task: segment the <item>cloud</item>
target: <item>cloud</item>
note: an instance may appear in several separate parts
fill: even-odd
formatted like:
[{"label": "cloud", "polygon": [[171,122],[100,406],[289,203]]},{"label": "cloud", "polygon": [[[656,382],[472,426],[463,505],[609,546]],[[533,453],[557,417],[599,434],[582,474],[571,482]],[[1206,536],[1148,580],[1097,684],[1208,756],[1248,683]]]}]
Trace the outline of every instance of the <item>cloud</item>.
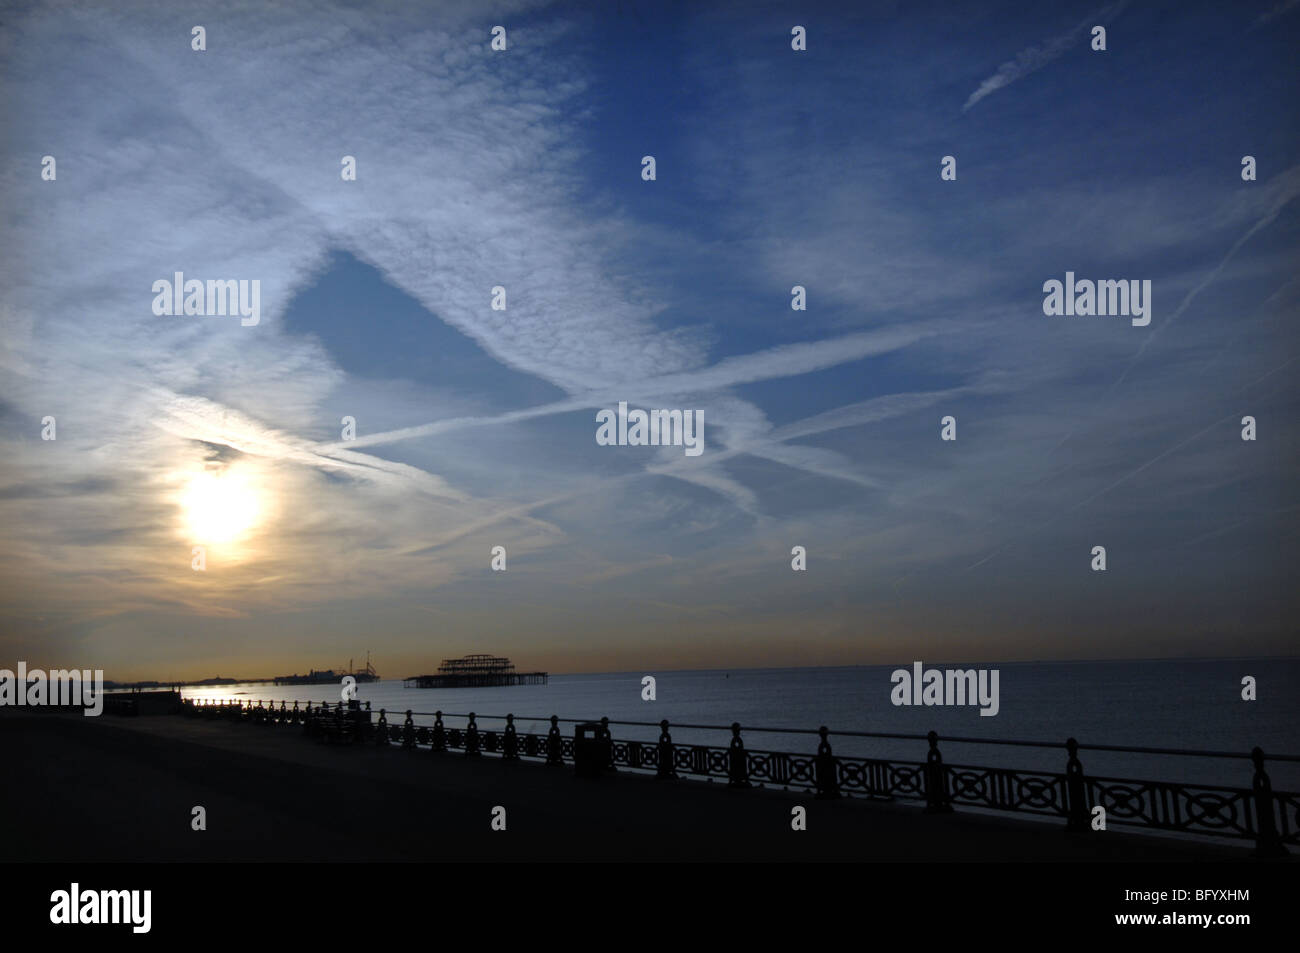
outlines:
[{"label": "cloud", "polygon": [[1252,30],[1264,25],[1272,21],[1285,14],[1295,7],[1300,0],[1280,0],[1274,6],[1260,15],[1253,22],[1250,28]]},{"label": "cloud", "polygon": [[325,445],[321,450],[331,452],[337,448],[370,446],[441,434],[468,427],[508,424],[579,410],[608,406],[621,400],[644,401],[694,394],[704,394],[743,384],[807,374],[899,349],[952,328],[953,324],[937,321],[913,325],[902,325],[841,337],[781,346],[760,352],[727,358],[714,365],[689,372],[628,381],[558,402],[487,417],[466,417],[442,420],[399,430],[369,434],[348,442]]},{"label": "cloud", "polygon": [[[708,623],[719,654],[800,606],[827,631],[858,632],[884,601],[901,621],[899,580],[949,578],[1016,532],[1064,512],[1052,533],[1112,520],[1149,553],[1172,526],[1180,540],[1263,523],[1221,508],[1220,488],[1250,479],[1277,512],[1287,467],[1216,454],[1205,439],[1152,460],[1153,453],[1227,413],[1239,383],[1260,378],[1251,409],[1287,406],[1265,364],[1286,353],[1295,300],[1277,291],[1286,236],[1263,225],[1289,214],[1293,170],[1248,190],[1184,168],[1096,167],[1074,144],[1025,130],[1014,156],[971,131],[959,189],[939,181],[936,161],[953,143],[950,76],[934,70],[933,30],[918,21],[910,50],[906,20],[881,58],[802,59],[794,82],[784,43],[736,61],[717,55],[716,36],[762,51],[755,29],[679,31],[684,82],[703,96],[673,115],[671,146],[689,172],[643,189],[619,133],[629,89],[592,24],[533,3],[510,6],[510,53],[488,51],[486,25],[471,2],[415,16],[395,6],[295,2],[211,10],[206,54],[149,2],[23,7],[0,76],[11,134],[0,145],[0,204],[7,254],[0,258],[0,456],[0,608],[11,643],[141,658],[205,644],[332,645],[373,630],[419,654],[431,599],[448,639],[494,629],[519,645],[547,625],[573,650],[632,651],[646,634],[628,604]],[[1082,260],[1151,276],[1179,319],[1112,407],[1096,414],[1097,396],[1138,346],[1127,328],[1043,318],[1041,279]],[[453,354],[433,354],[427,378],[380,379],[393,315],[306,295],[339,258],[358,260],[424,309],[411,319],[473,344],[483,382],[438,379]],[[246,468],[267,492],[260,531],[194,573],[178,498],[197,471]],[[596,447],[591,410],[618,402],[705,409],[706,454]],[[263,323],[151,314],[151,282],[179,270],[192,277],[261,279]],[[1209,116],[1132,117],[1118,109],[1088,144],[1189,142],[1212,154]],[[966,107],[1050,62],[1123,3],[1021,54],[979,86]],[[1036,593],[1067,587],[1056,553],[1020,546],[1007,556]],[[796,583],[772,575],[796,535],[815,547],[817,571]],[[1239,338],[1190,314],[1211,303],[1253,319]],[[488,586],[487,545],[509,548],[511,598]],[[1001,591],[989,586],[968,604],[988,613],[966,630],[986,632]],[[59,180],[45,183],[31,172],[46,151],[58,155]],[[492,372],[528,381],[526,403],[499,389]],[[939,442],[939,414],[959,416],[961,440]],[[367,349],[372,374],[351,373],[346,346]],[[1052,446],[1079,419],[1093,424],[1066,452]],[[363,422],[355,442],[335,439],[344,412]],[[788,310],[792,283],[809,287],[809,311]],[[972,63],[958,44],[941,50],[965,76]],[[57,415],[59,440],[39,441],[37,422]],[[325,331],[341,320],[363,330],[341,343]],[[1196,594],[1162,583],[1171,602],[1194,607]],[[358,181],[339,179],[341,156],[357,157]],[[507,288],[508,310],[490,309],[492,286]]]},{"label": "cloud", "polygon": [[1096,25],[1104,25],[1120,13],[1127,4],[1127,0],[1101,7],[1069,30],[1019,52],[1014,59],[1003,63],[972,92],[961,109],[967,111],[984,98],[1042,68],[1058,58],[1068,49],[1075,44]]}]

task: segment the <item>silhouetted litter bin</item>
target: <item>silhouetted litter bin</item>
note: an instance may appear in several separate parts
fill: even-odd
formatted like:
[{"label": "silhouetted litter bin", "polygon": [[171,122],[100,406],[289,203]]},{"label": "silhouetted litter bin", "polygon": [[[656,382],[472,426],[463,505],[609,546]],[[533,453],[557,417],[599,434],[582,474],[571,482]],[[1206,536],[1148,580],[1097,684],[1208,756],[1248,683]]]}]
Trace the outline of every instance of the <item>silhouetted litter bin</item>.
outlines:
[{"label": "silhouetted litter bin", "polygon": [[354,742],[368,742],[372,737],[374,726],[371,719],[371,712],[367,709],[363,710],[360,701],[356,699],[349,699],[347,704],[348,708],[347,715],[351,737]]},{"label": "silhouetted litter bin", "polygon": [[611,759],[611,748],[610,741],[600,722],[586,722],[575,725],[574,747],[575,775],[579,777],[598,777],[604,772]]}]

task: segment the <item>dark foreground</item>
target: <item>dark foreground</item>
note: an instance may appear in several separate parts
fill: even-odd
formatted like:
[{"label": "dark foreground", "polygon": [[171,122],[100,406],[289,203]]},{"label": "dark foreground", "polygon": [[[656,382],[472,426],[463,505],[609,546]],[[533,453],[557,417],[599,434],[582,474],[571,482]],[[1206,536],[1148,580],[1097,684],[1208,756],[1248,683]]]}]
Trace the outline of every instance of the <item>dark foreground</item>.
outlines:
[{"label": "dark foreground", "polygon": [[[1242,861],[1251,859],[1251,846],[1205,844],[1120,831],[1066,835],[1058,822],[1035,822],[971,814],[925,815],[920,808],[852,800],[819,801],[810,793],[727,789],[724,785],[685,781],[664,782],[628,773],[592,780],[576,779],[571,767],[559,768],[450,754],[314,744],[296,731],[167,716],[118,719],[71,714],[5,712],[0,718],[0,751],[4,752],[8,782],[0,786],[0,812],[8,822],[0,846],[0,861],[235,861],[752,860],[1124,862]],[[791,831],[792,807],[807,808],[807,831]],[[193,807],[206,808],[207,830],[191,830]],[[493,808],[506,810],[506,831],[491,830]]]}]

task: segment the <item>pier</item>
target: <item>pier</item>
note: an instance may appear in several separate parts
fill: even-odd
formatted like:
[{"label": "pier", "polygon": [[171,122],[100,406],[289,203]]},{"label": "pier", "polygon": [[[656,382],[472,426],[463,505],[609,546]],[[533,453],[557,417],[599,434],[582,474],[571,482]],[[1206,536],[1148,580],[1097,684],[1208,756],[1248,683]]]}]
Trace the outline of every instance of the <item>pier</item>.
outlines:
[{"label": "pier", "polygon": [[475,654],[456,659],[444,659],[436,674],[415,676],[404,679],[404,687],[427,688],[488,687],[547,684],[548,672],[517,672],[511,659],[483,654]]}]

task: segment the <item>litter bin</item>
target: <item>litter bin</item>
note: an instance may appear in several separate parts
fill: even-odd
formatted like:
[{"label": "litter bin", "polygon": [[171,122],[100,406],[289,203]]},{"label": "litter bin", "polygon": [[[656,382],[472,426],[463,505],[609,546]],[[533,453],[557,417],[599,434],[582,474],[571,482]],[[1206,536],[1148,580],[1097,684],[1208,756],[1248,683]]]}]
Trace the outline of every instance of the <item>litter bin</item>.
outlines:
[{"label": "litter bin", "polygon": [[575,725],[574,747],[575,777],[597,777],[601,775],[610,761],[610,741],[604,735],[602,723],[597,722],[586,722]]},{"label": "litter bin", "polygon": [[351,727],[352,739],[356,742],[368,742],[372,736],[373,726],[369,709],[363,710],[358,699],[348,699],[347,706],[347,714]]}]

